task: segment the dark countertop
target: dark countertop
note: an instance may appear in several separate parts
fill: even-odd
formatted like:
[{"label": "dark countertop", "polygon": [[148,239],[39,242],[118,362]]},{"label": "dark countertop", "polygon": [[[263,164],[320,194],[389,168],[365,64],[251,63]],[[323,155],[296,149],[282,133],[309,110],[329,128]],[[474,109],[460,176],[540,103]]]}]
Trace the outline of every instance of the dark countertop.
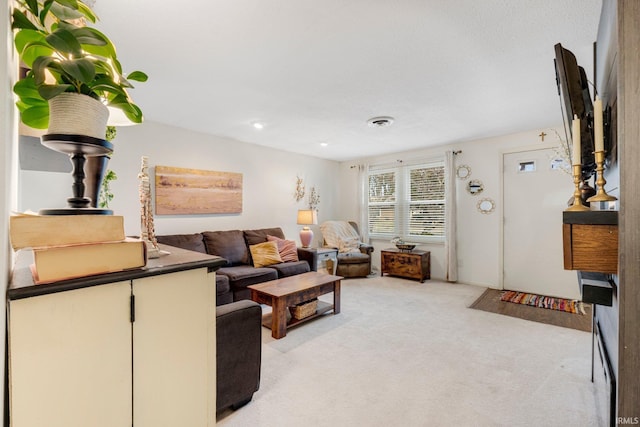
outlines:
[{"label": "dark countertop", "polygon": [[31,250],[22,250],[18,252],[7,294],[7,300],[14,300],[82,288],[164,274],[181,271],[206,267],[210,271],[214,271],[226,264],[226,259],[219,257],[165,245],[159,244],[159,249],[171,253],[154,259],[149,259],[143,268],[66,280],[53,283],[35,285],[29,265],[33,264],[33,254]]},{"label": "dark countertop", "polygon": [[608,211],[563,211],[563,223],[572,224],[597,225],[618,225],[618,211],[606,210]]}]

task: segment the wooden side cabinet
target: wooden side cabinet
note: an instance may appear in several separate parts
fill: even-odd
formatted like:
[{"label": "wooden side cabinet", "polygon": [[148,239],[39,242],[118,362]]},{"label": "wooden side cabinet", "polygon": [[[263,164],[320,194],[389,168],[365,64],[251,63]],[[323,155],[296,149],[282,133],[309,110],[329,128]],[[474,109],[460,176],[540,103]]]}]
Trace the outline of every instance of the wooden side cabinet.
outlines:
[{"label": "wooden side cabinet", "polygon": [[49,426],[73,426],[90,425],[100,427],[131,425],[132,404],[131,353],[131,324],[129,320],[130,281],[123,281],[105,285],[8,301],[10,418],[12,427]]},{"label": "wooden side cabinet", "polygon": [[618,274],[618,213],[614,211],[596,211],[576,212],[564,211],[563,216],[563,241],[564,269],[569,270],[575,270],[613,274]]},{"label": "wooden side cabinet", "polygon": [[77,279],[45,285],[34,285],[28,267],[15,269],[8,298],[10,425],[14,427],[49,426],[53,427],[118,426],[154,427],[183,425],[204,427],[215,425],[216,390],[215,371],[215,270],[220,266],[215,257],[170,247],[171,255],[150,261],[145,269]]},{"label": "wooden side cabinet", "polygon": [[386,249],[381,252],[381,275],[385,274],[418,280],[422,283],[426,279],[430,279],[430,251],[414,250],[410,252],[402,252],[396,249]]}]

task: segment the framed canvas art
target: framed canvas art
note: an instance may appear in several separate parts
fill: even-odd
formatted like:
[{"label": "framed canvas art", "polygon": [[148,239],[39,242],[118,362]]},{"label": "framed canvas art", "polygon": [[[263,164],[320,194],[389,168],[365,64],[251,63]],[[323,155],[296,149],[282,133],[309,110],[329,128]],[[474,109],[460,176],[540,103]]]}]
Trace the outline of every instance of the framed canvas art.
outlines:
[{"label": "framed canvas art", "polygon": [[160,215],[199,214],[233,214],[242,212],[242,203],[243,175],[238,173],[200,170],[167,166],[155,166],[155,186],[156,214]]}]

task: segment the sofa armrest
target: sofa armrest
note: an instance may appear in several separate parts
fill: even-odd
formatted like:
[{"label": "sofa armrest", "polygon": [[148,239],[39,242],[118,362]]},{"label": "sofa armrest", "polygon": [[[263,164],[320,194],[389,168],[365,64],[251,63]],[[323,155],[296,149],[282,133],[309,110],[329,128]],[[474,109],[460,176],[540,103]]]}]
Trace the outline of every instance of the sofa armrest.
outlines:
[{"label": "sofa armrest", "polygon": [[359,247],[361,253],[367,254],[369,255],[374,251],[374,247],[370,245],[365,244],[361,243]]},{"label": "sofa armrest", "polygon": [[317,250],[310,248],[302,248],[298,247],[297,252],[299,260],[308,262],[311,271],[317,271],[317,267],[318,255]]},{"label": "sofa armrest", "polygon": [[220,410],[229,407],[237,407],[251,400],[254,392],[258,390],[260,383],[262,332],[262,309],[258,303],[248,300],[243,300],[216,307],[216,370],[217,395],[216,410]]}]

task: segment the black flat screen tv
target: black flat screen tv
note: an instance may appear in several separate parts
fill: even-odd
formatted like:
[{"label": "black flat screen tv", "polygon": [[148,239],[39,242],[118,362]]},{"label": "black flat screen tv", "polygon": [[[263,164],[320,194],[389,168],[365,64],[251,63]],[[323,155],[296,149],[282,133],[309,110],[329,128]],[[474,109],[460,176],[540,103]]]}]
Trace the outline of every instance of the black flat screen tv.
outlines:
[{"label": "black flat screen tv", "polygon": [[586,181],[592,176],[595,170],[594,144],[593,135],[593,105],[590,94],[585,70],[578,65],[575,55],[570,51],[564,48],[559,43],[554,46],[555,50],[555,64],[556,78],[562,109],[565,132],[565,136],[571,147],[572,136],[572,121],[575,115],[580,119],[582,163],[582,178]]}]

